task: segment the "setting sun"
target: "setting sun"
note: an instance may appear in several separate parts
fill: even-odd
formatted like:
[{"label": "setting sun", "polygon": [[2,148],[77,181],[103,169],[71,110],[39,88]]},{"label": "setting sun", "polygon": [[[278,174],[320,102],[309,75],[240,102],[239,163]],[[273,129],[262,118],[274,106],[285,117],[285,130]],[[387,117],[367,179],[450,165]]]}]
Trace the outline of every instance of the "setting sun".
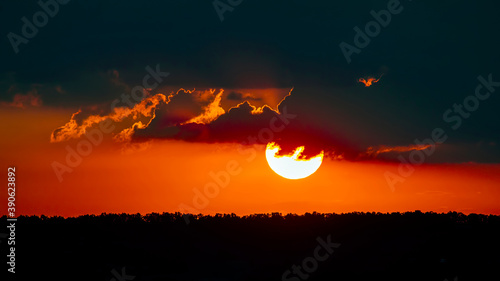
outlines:
[{"label": "setting sun", "polygon": [[280,146],[273,142],[267,144],[266,151],[266,159],[271,169],[277,174],[288,179],[301,179],[309,176],[315,172],[320,166],[322,162],[324,154],[323,150],[319,155],[306,159],[301,155],[305,148],[304,146],[297,147],[290,155],[277,156],[276,154],[281,150]]}]

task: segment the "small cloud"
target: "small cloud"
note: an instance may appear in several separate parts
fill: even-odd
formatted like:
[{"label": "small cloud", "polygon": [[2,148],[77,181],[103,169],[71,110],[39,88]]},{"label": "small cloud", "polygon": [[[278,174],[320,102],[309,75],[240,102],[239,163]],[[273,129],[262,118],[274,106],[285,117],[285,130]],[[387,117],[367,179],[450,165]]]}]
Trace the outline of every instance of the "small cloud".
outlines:
[{"label": "small cloud", "polygon": [[113,76],[113,77],[118,78],[119,78],[119,72],[116,70],[112,70],[111,72]]},{"label": "small cloud", "polygon": [[120,78],[120,74],[118,70],[112,69],[110,70],[109,70],[105,73],[101,73],[100,75],[106,80],[107,80],[113,85],[123,89],[123,91],[128,92],[132,91],[131,90],[128,84],[124,82],[122,78]]},{"label": "small cloud", "polygon": [[233,100],[240,101],[243,99],[243,94],[241,93],[235,92],[234,91],[230,92],[227,96],[228,101],[229,100]]},{"label": "small cloud", "polygon": [[42,100],[40,96],[38,94],[36,90],[32,90],[26,94],[16,93],[13,97],[13,98],[12,102],[1,102],[0,105],[1,105],[20,108],[25,108],[29,106],[37,107],[42,105]]},{"label": "small cloud", "polygon": [[374,83],[376,83],[381,79],[382,75],[377,79],[373,77],[359,78],[358,81],[359,82],[364,84],[366,86],[364,87],[369,87]]},{"label": "small cloud", "polygon": [[66,93],[62,88],[60,85],[59,85],[55,86],[55,88],[56,92],[60,94],[64,94]]},{"label": "small cloud", "polygon": [[420,145],[398,146],[387,146],[383,145],[376,147],[368,147],[367,151],[362,155],[364,156],[373,157],[377,157],[379,154],[393,152],[406,152],[416,150],[424,150],[432,146],[428,144],[426,145]]},{"label": "small cloud", "polygon": [[239,101],[248,100],[256,101],[260,101],[263,99],[261,98],[257,98],[253,96],[250,94],[245,94],[238,92],[233,91],[229,93],[226,98],[229,100]]}]

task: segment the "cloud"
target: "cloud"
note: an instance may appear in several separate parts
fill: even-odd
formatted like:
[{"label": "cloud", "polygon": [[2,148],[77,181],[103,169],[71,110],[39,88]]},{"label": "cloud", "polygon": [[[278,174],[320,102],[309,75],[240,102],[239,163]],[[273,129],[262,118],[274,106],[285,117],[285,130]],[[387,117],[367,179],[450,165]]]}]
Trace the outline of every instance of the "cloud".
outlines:
[{"label": "cloud", "polygon": [[[218,118],[221,115],[225,113],[224,109],[220,106],[221,101],[223,92],[223,90],[220,90],[220,91],[215,97],[213,101],[205,107],[203,109],[203,113],[181,124],[195,123],[200,124],[207,124]],[[215,91],[215,89],[212,93],[212,95]]]},{"label": "cloud", "polygon": [[57,93],[62,94],[66,94],[66,93],[62,88],[60,85],[56,85],[58,86],[55,86],[55,89]]},{"label": "cloud", "polygon": [[359,82],[364,84],[366,88],[367,87],[369,87],[373,84],[371,83],[376,83],[381,79],[382,75],[377,79],[373,77],[366,77],[366,79],[364,78],[359,78],[358,81]]},{"label": "cloud", "polygon": [[365,153],[362,154],[363,158],[364,157],[376,158],[378,155],[386,153],[395,152],[401,153],[402,152],[407,152],[415,150],[424,150],[432,146],[428,144],[426,145],[420,145],[398,146],[387,146],[383,145],[376,147],[368,147],[368,148]]},{"label": "cloud", "polygon": [[[191,140],[188,136],[200,135],[194,129],[204,125],[218,124],[216,121],[227,112],[220,106],[224,90],[190,90],[180,89],[176,92],[173,92],[167,96],[160,93],[148,97],[131,107],[117,107],[110,110],[93,106],[86,109],[85,112],[81,109],[74,113],[66,124],[54,130],[51,135],[51,142],[60,142],[81,137],[92,128],[97,127],[98,124],[109,120],[115,123],[119,128],[112,138],[118,142],[130,142],[136,134],[142,139],[151,138],[171,138]],[[248,115],[263,114],[266,107],[271,113],[275,111],[268,106],[256,107],[248,104]],[[246,101],[229,110],[232,116]],[[181,135],[176,135],[172,132],[181,132]],[[88,111],[101,113],[89,114]],[[101,114],[108,111],[108,114]]]},{"label": "cloud", "polygon": [[[304,118],[290,111],[287,101],[292,94],[292,89],[289,94],[282,99],[275,109],[267,105],[260,107],[253,106],[251,101],[244,101],[226,111],[216,105],[219,101],[222,91],[217,94],[213,102],[197,117],[189,121],[167,127],[157,128],[152,126],[136,130],[132,138],[136,140],[163,139],[172,139],[190,142],[223,143],[260,144],[264,145],[271,141],[281,144],[283,154],[290,153],[300,146],[306,146],[303,154],[307,157],[316,155],[323,151],[328,156],[338,159],[344,157],[352,160],[359,153],[340,137],[328,131],[306,122]],[[217,118],[204,118],[207,116],[217,116]]]},{"label": "cloud", "polygon": [[249,134],[258,133],[259,129],[267,127],[270,119],[278,113],[269,106],[258,107],[251,105],[249,101],[242,102],[226,111],[220,105],[224,90],[220,90],[218,93],[212,92],[214,96],[212,102],[205,106],[199,115],[189,120],[167,127],[160,128],[151,126],[141,130],[137,130],[134,136],[140,139],[157,138],[178,139],[187,141],[210,142],[237,142],[244,141]]},{"label": "cloud", "polygon": [[[133,122],[131,126],[120,131],[114,138],[118,141],[124,141],[129,140],[135,129],[140,128],[144,128],[148,126],[151,120],[155,118],[155,109],[161,102],[168,103],[174,94],[172,92],[168,97],[162,94],[158,94],[146,98],[132,108],[124,107],[115,107],[110,114],[102,116],[98,115],[90,115],[78,124],[77,117],[82,111],[80,110],[73,114],[69,122],[53,131],[51,135],[51,142],[57,142],[66,141],[73,138],[78,138],[85,134],[92,127],[108,119],[117,122],[121,122],[128,118],[129,119],[138,121]],[[143,122],[140,118],[146,118],[148,121]]]},{"label": "cloud", "polygon": [[38,107],[42,105],[43,103],[41,98],[36,89],[34,89],[26,94],[16,93],[13,97],[13,98],[12,102],[0,102],[0,105],[14,107],[21,108],[25,108],[30,106],[34,107]]},{"label": "cloud", "polygon": [[240,101],[248,100],[253,101],[260,101],[263,99],[261,98],[255,97],[250,94],[249,93],[245,94],[239,92],[231,91],[227,96],[226,98],[229,100]]},{"label": "cloud", "polygon": [[226,110],[221,105],[225,91],[212,89],[206,90],[190,90],[180,89],[167,95],[159,93],[148,97],[131,107],[116,107],[108,114],[84,114],[82,110],[75,112],[67,123],[52,132],[51,142],[61,142],[80,137],[93,128],[97,128],[100,122],[113,122],[117,129],[112,134],[112,140],[123,144],[124,150],[131,151],[138,147],[144,149],[148,147],[151,140],[160,139],[182,140],[188,142],[221,143],[238,143],[246,145],[259,144],[265,145],[269,142],[278,143],[282,149],[279,153],[283,155],[293,152],[297,147],[306,146],[302,154],[306,157],[315,156],[323,151],[326,157],[335,159],[359,160],[376,158],[381,154],[392,152],[398,153],[429,148],[426,146],[372,146],[365,150],[359,148],[336,132],[330,130],[321,124],[328,124],[330,120],[318,120],[312,122],[307,113],[299,111],[293,112],[302,106],[302,100],[293,98],[293,89],[275,105],[254,106],[251,100],[245,100]]}]

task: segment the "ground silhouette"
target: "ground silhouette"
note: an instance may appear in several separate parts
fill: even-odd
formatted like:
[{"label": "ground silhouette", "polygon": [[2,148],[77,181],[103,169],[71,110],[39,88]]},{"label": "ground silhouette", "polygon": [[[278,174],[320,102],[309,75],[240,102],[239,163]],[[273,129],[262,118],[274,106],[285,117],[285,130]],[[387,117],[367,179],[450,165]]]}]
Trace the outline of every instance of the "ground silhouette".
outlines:
[{"label": "ground silhouette", "polygon": [[[214,216],[189,215],[189,225],[181,213],[121,214],[86,215],[74,218],[26,216],[19,216],[16,227],[16,280],[282,280],[455,280],[500,280],[500,217],[491,215],[465,214],[453,212],[442,214],[416,212],[401,213],[361,213],[333,214],[307,213],[303,215],[259,214],[240,217],[233,214],[218,214]],[[325,243],[339,243],[331,253],[324,247]],[[0,243],[3,253],[7,252],[7,242]],[[1,256],[6,262],[6,254]]]}]

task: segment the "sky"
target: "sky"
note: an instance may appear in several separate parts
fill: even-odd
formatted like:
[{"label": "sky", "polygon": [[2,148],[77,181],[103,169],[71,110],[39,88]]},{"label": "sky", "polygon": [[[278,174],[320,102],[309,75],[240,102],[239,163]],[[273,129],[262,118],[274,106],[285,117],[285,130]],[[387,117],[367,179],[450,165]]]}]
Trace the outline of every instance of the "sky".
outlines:
[{"label": "sky", "polygon": [[[378,212],[421,211],[500,214],[500,111],[500,53],[498,2],[416,1],[270,1],[101,1],[55,0],[23,2],[7,0],[0,4],[2,39],[0,43],[0,138],[2,181],[7,181],[7,167],[16,167],[17,214],[73,216],[106,212],[148,213],[152,212],[229,213],[244,214],[272,212],[292,213],[373,211]],[[281,177],[270,168],[266,159],[266,145],[273,141],[281,146],[280,156],[292,154],[297,147],[304,146],[303,160],[324,153],[322,166],[308,178],[292,180]],[[0,200],[8,200],[5,191]]]}]

